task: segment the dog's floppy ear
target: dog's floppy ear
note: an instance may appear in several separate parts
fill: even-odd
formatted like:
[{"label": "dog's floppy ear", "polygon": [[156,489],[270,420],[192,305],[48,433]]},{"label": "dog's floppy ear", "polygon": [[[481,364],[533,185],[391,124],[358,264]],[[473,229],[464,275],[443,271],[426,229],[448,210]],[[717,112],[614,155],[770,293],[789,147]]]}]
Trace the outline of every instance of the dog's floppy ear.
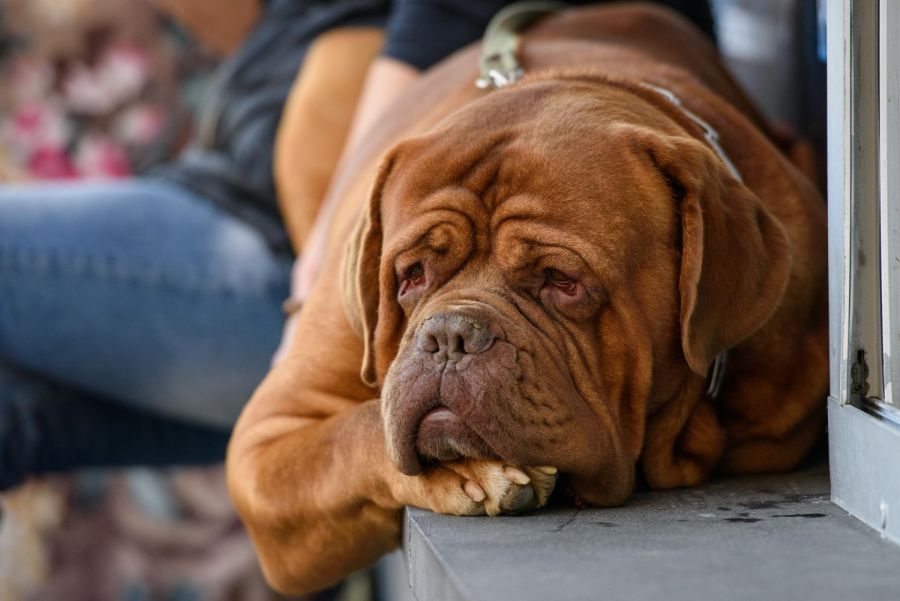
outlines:
[{"label": "dog's floppy ear", "polygon": [[788,281],[791,263],[789,243],[781,225],[762,204],[757,196],[730,172],[723,161],[708,147],[696,139],[649,134],[646,146],[651,157],[666,179],[680,208],[682,252],[679,282],[682,348],[688,364],[695,373],[705,376],[715,356],[748,338],[770,318],[780,302]]},{"label": "dog's floppy ear", "polygon": [[386,182],[393,168],[397,153],[396,149],[383,158],[370,194],[368,204],[364,208],[344,252],[342,271],[342,301],[350,324],[363,340],[364,348],[361,376],[363,382],[375,388],[379,383],[377,374],[384,373],[391,358],[378,351],[375,340],[384,332],[397,332],[399,317],[392,290],[394,275],[392,270],[386,265],[385,274],[381,274],[382,238],[381,199]]}]

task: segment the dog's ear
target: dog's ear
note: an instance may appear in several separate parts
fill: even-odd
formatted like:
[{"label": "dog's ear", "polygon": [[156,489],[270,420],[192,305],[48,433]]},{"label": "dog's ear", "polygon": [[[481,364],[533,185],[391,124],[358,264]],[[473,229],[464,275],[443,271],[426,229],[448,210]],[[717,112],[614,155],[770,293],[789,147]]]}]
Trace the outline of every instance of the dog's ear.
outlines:
[{"label": "dog's ear", "polygon": [[[393,293],[395,276],[390,265],[381,266],[383,236],[382,229],[382,195],[398,154],[396,148],[383,158],[369,196],[368,204],[364,208],[344,252],[342,271],[342,299],[348,321],[364,341],[364,352],[361,373],[362,381],[373,388],[379,385],[379,374],[384,374],[392,357],[386,357],[384,352],[379,352],[376,340],[383,338],[385,334],[396,333],[399,329],[400,316]],[[392,335],[382,343],[391,344],[396,336]]]},{"label": "dog's ear", "polygon": [[679,282],[682,349],[688,363],[695,373],[705,376],[710,365],[717,355],[749,337],[769,319],[779,304],[787,284],[792,259],[786,234],[780,224],[761,203],[759,198],[733,175],[720,157],[700,141],[690,138],[649,134],[646,147],[653,161],[663,174],[680,209],[682,248]]}]

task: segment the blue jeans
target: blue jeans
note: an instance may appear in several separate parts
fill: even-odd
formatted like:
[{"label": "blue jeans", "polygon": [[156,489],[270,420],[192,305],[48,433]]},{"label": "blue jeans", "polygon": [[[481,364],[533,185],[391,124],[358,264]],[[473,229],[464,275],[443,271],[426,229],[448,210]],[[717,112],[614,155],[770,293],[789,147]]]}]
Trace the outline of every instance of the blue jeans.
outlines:
[{"label": "blue jeans", "polygon": [[192,463],[221,461],[231,425],[267,369],[283,325],[280,304],[289,291],[290,257],[274,254],[256,230],[178,185],[150,179],[135,179],[116,182],[0,186],[0,490],[32,475],[87,466]]}]

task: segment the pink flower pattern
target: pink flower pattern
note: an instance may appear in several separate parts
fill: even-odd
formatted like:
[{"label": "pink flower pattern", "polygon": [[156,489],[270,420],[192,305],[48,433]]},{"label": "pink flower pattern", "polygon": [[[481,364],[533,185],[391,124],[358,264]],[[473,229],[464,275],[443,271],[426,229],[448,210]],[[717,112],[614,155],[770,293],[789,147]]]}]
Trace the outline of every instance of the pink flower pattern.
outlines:
[{"label": "pink flower pattern", "polygon": [[[197,88],[187,80],[204,80],[214,63],[169,30],[161,29],[156,43],[143,46],[111,36],[91,57],[68,57],[62,61],[23,51],[14,54],[0,65],[0,174],[13,173],[19,179],[121,178],[135,174],[148,165],[174,156],[187,136],[190,116],[196,99],[186,91]],[[180,81],[170,80],[177,75]]]},{"label": "pink flower pattern", "polygon": [[28,173],[33,177],[37,179],[55,180],[60,179],[72,179],[78,176],[78,172],[67,154],[61,149],[53,147],[38,147],[30,156],[26,164]]}]

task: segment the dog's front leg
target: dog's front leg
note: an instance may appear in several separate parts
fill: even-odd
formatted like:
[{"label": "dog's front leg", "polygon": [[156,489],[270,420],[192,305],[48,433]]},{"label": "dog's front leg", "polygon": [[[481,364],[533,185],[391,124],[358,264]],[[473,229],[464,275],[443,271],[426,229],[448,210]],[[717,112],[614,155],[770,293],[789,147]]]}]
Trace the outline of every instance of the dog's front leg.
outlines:
[{"label": "dog's front leg", "polygon": [[[228,477],[232,498],[256,546],[268,582],[284,593],[306,592],[322,588],[367,565],[399,544],[402,507],[407,504],[443,513],[462,515],[513,513],[545,505],[555,482],[555,470],[544,468],[520,469],[498,461],[470,460],[432,467],[419,476],[404,476],[390,463],[386,451],[378,400],[369,400],[323,419],[274,414],[260,420],[242,419],[229,450]],[[252,402],[264,402],[278,382],[266,381]]]},{"label": "dog's front leg", "polygon": [[228,451],[227,469],[229,489],[235,506],[254,542],[266,579],[275,589],[286,594],[297,594],[317,590],[332,584],[396,546],[399,540],[401,505],[392,499],[389,468],[380,433],[380,418],[376,401],[358,404],[329,416],[320,418],[273,412],[255,420],[254,409],[282,404],[284,396],[277,392],[277,376],[268,378],[255,396],[246,414],[239,423]]},{"label": "dog's front leg", "polygon": [[321,589],[367,565],[399,544],[402,509],[407,504],[449,514],[511,513],[544,505],[556,479],[552,469],[520,469],[498,461],[469,460],[432,467],[419,476],[404,476],[389,460],[377,393],[358,377],[363,345],[351,328],[327,281],[313,295],[299,317],[292,344],[285,357],[266,377],[238,421],[228,452],[227,472],[230,495],[254,542],[267,580],[277,589],[290,594]]}]

